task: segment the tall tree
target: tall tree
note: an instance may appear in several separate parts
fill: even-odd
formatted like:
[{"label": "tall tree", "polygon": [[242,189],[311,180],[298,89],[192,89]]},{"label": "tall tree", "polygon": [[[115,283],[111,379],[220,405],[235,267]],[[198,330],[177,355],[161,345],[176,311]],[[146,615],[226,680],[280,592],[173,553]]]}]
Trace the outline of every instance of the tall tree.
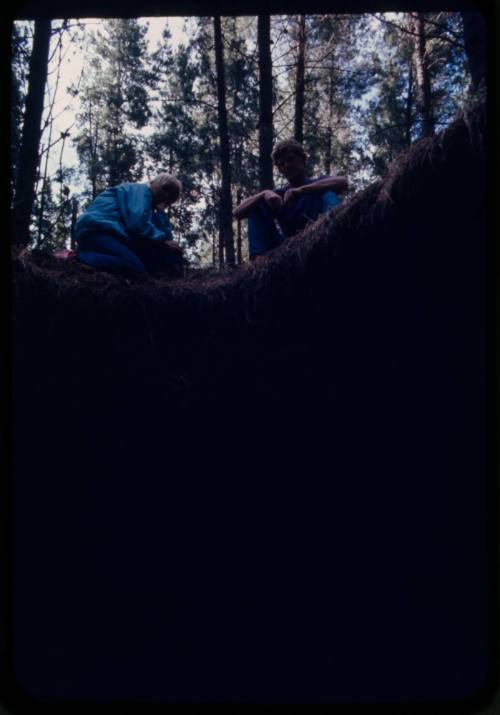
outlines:
[{"label": "tall tree", "polygon": [[17,173],[12,221],[13,242],[18,245],[25,246],[29,244],[31,216],[35,194],[35,187],[38,165],[38,155],[40,143],[44,96],[48,70],[48,63],[51,29],[51,23],[47,20],[36,20],[34,28],[33,48],[30,59],[28,87]]},{"label": "tall tree", "polygon": [[[50,239],[53,226],[50,213],[57,210],[56,203],[53,199],[51,181],[49,177],[49,164],[51,157],[51,149],[62,140],[60,156],[60,165],[62,161],[62,155],[68,132],[61,132],[59,138],[53,141],[54,125],[54,109],[61,77],[63,48],[63,37],[66,21],[65,19],[60,27],[52,27],[52,41],[56,38],[55,47],[50,53],[49,65],[51,66],[50,74],[55,74],[55,80],[47,84],[45,94],[45,117],[42,130],[41,143],[45,137],[46,143],[41,145],[41,150],[39,154],[39,164],[35,206],[37,229],[36,248],[42,248],[46,238]],[[53,65],[53,58],[57,56],[55,69]],[[63,174],[61,169],[59,174]]]},{"label": "tall tree", "polygon": [[434,135],[434,120],[432,108],[432,101],[431,78],[428,59],[425,19],[424,13],[418,12],[414,17],[413,27],[415,32],[415,58],[416,80],[418,105],[422,121],[422,127],[421,136],[428,137]]},{"label": "tall tree", "polygon": [[306,41],[306,24],[304,15],[299,15],[296,31],[297,53],[297,62],[295,84],[295,104],[294,127],[294,136],[295,140],[301,143],[303,142],[304,104],[305,59]]},{"label": "tall tree", "polygon": [[270,15],[258,15],[258,45],[259,67],[259,175],[260,189],[273,189],[273,169],[271,155],[273,143],[273,95],[272,62],[270,45],[271,41],[270,26]]},{"label": "tall tree", "polygon": [[405,118],[405,142],[407,147],[409,148],[411,144],[411,140],[413,121],[412,111],[413,99],[413,64],[410,56],[408,63],[408,77],[406,95]]},{"label": "tall tree", "polygon": [[[364,121],[370,146],[368,161],[377,177],[383,175],[392,161],[411,144],[417,129],[414,128],[418,119],[415,100],[414,63],[415,48],[414,44],[415,36],[397,29],[390,25],[382,24],[378,29],[377,35],[373,38],[374,46],[371,64],[373,93],[367,103],[367,113]],[[409,16],[399,18],[403,26],[408,28]]]},{"label": "tall tree", "polygon": [[148,65],[147,53],[146,28],[139,25],[136,19],[114,19],[104,21],[101,31],[91,35],[90,55],[88,61],[91,72],[87,73],[80,95],[82,110],[77,119],[80,131],[76,139],[77,149],[85,175],[92,186],[92,197],[107,185],[136,180],[143,174],[143,153],[139,148],[143,137],[133,131],[145,127],[151,115],[148,91],[154,84],[154,77]]},{"label": "tall tree", "polygon": [[311,171],[325,173],[346,172],[352,177],[356,162],[356,137],[353,129],[359,125],[354,111],[363,94],[373,85],[373,74],[367,66],[366,59],[367,53],[363,50],[368,16],[346,15],[306,16],[306,41],[304,86],[303,141],[308,153]]},{"label": "tall tree", "polygon": [[18,159],[21,142],[21,135],[25,98],[25,86],[29,61],[27,27],[13,22],[11,38],[11,79],[10,124],[10,185],[11,195],[10,199],[11,209],[13,205],[14,192],[17,174]]},{"label": "tall tree", "polygon": [[[226,18],[224,28],[226,77],[228,105],[228,127],[230,139],[232,163],[233,198],[238,205],[245,196],[255,193],[259,188],[259,159],[257,149],[257,138],[259,107],[259,82],[256,50],[251,43],[257,24],[257,18],[245,18],[234,17]],[[236,258],[238,264],[243,261],[244,251],[244,233],[246,229],[244,222],[237,221]]]},{"label": "tall tree", "polygon": [[[219,211],[220,221],[220,246],[224,246],[225,252],[225,259],[228,264],[235,264],[235,259],[232,220],[230,149],[227,121],[226,88],[222,39],[221,20],[220,16],[214,16],[214,43],[217,83],[219,130],[221,177],[221,198]],[[222,259],[222,251],[220,247],[218,256]]]},{"label": "tall tree", "polygon": [[166,24],[158,48],[153,56],[153,70],[157,78],[158,108],[153,112],[152,123],[153,131],[144,144],[147,152],[146,166],[149,171],[154,172],[163,169],[181,178],[183,187],[182,201],[169,209],[175,218],[176,233],[180,233],[190,249],[194,250],[199,238],[199,232],[195,230],[196,205],[199,199],[199,185],[201,181],[202,159],[202,143],[197,122],[197,112],[199,108],[195,88],[200,76],[200,69],[192,43],[180,44],[174,53],[172,45],[172,35],[168,24]]},{"label": "tall tree", "polygon": [[467,56],[471,80],[471,90],[476,92],[485,80],[486,72],[486,30],[484,18],[479,12],[476,11],[462,12],[465,49]]}]

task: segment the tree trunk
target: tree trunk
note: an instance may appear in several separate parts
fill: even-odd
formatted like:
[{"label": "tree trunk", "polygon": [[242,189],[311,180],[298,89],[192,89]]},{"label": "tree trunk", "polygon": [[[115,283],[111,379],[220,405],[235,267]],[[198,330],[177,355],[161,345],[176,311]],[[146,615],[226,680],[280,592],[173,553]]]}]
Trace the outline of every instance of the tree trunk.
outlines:
[{"label": "tree trunk", "polygon": [[485,79],[486,71],[486,31],[484,19],[479,12],[462,12],[462,18],[463,24],[465,49],[468,61],[471,78],[471,87],[472,91],[476,91]]},{"label": "tree trunk", "polygon": [[305,67],[305,45],[306,41],[305,22],[305,16],[301,14],[297,30],[298,52],[296,75],[295,108],[294,135],[295,140],[301,143],[303,142],[303,128],[304,106],[304,89]]},{"label": "tree trunk", "polygon": [[93,144],[91,151],[92,151],[92,200],[96,199],[98,192],[98,152],[99,130],[98,119],[96,116],[95,128],[95,132]]},{"label": "tree trunk", "polygon": [[432,113],[431,84],[430,72],[428,66],[428,60],[426,51],[425,19],[423,13],[417,13],[415,25],[416,30],[415,45],[415,63],[418,104],[420,113],[422,120],[422,137],[434,136],[434,121]]},{"label": "tree trunk", "polygon": [[75,227],[78,214],[78,203],[77,199],[73,197],[72,202],[71,226],[70,235],[71,237],[70,242],[70,246],[71,250],[76,250],[76,246]]},{"label": "tree trunk", "polygon": [[259,79],[259,102],[260,106],[259,127],[259,178],[261,190],[268,189],[273,189],[273,168],[271,156],[273,141],[272,91],[272,63],[270,45],[270,15],[258,15],[258,22]]},{"label": "tree trunk", "polygon": [[39,158],[39,150],[45,86],[47,78],[49,50],[51,33],[51,24],[49,20],[35,20],[33,48],[30,60],[29,73],[29,82],[23,126],[17,178],[16,182],[14,206],[12,220],[12,238],[14,245],[27,246],[30,238],[29,231],[35,193],[35,187]]},{"label": "tree trunk", "polygon": [[227,264],[234,264],[235,260],[233,236],[232,217],[231,182],[229,137],[227,124],[226,95],[224,64],[222,41],[221,20],[220,16],[214,16],[214,23],[215,55],[216,64],[218,108],[220,148],[221,168],[221,178],[222,182],[220,208],[220,234],[225,250],[225,256]]},{"label": "tree trunk", "polygon": [[405,139],[407,147],[410,147],[411,143],[412,114],[412,98],[413,76],[413,64],[410,56],[409,65],[408,81],[407,92],[407,96],[405,112]]},{"label": "tree trunk", "polygon": [[[241,221],[237,221],[237,263],[239,266],[242,262],[242,230]],[[241,202],[243,197],[241,188],[239,188],[237,194],[237,206]]]},{"label": "tree trunk", "polygon": [[216,238],[215,234],[213,234],[212,239],[212,266],[215,268],[217,264],[217,251]]},{"label": "tree trunk", "polygon": [[329,79],[329,93],[328,116],[328,120],[327,137],[325,155],[325,174],[330,175],[332,160],[332,148],[333,130],[332,126],[333,116],[333,63]]},{"label": "tree trunk", "polygon": [[[45,207],[45,191],[48,175],[48,169],[49,149],[51,142],[53,123],[51,121],[47,144],[47,148],[44,165],[44,171],[41,183],[40,201],[38,215],[38,227],[37,248],[41,245],[43,237],[42,235],[43,231],[43,222]],[[36,192],[37,184],[35,184],[35,196]],[[44,148],[42,144],[42,153]]]}]

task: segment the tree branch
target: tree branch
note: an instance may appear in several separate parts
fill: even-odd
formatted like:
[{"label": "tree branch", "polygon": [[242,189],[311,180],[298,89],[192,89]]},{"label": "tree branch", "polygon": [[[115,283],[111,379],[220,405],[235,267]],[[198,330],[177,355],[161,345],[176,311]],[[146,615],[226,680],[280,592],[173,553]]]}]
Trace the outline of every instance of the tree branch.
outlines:
[{"label": "tree branch", "polygon": [[[411,30],[379,16],[376,14],[372,15],[380,22],[408,35],[410,35],[414,37],[418,37],[418,33]],[[464,49],[464,45],[458,41],[442,35],[438,38],[453,45]],[[430,22],[435,25],[442,28],[444,31],[449,32],[449,30],[438,24],[432,21],[426,19],[425,22]],[[428,39],[437,39],[433,35],[432,37],[428,37]]]}]

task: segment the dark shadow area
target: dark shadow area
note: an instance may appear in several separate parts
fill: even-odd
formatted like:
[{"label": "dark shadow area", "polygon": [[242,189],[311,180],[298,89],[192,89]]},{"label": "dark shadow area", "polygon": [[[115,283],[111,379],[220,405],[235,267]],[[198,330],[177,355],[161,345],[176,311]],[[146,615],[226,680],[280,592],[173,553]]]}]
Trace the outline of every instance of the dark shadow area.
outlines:
[{"label": "dark shadow area", "polygon": [[28,253],[13,256],[13,501],[16,674],[24,690],[36,698],[257,701],[271,702],[464,700],[484,687],[489,666],[486,428],[486,241],[484,111],[476,106],[436,138],[419,141],[386,176],[257,263],[222,272],[206,271],[174,280],[129,281]]}]

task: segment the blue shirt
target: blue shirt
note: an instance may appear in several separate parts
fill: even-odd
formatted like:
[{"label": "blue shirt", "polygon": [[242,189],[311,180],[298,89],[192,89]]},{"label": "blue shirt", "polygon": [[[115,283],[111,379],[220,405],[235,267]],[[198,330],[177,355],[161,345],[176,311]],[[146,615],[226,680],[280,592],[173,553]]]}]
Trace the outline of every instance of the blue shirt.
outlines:
[{"label": "blue shirt", "polygon": [[[277,220],[282,230],[286,237],[290,237],[301,231],[309,224],[315,221],[323,211],[323,191],[318,193],[306,194],[300,195],[293,205],[283,206],[277,216]],[[302,185],[310,184],[322,179],[331,177],[324,175],[316,179],[310,178],[306,178]],[[287,185],[274,191],[282,197],[290,188],[295,188]]]},{"label": "blue shirt", "polygon": [[86,234],[100,232],[111,235],[126,242],[137,238],[141,238],[159,241],[172,240],[172,233],[170,223],[167,216],[160,211],[153,211],[153,198],[151,190],[147,184],[133,183],[124,183],[114,187],[110,187],[100,194],[77,220],[75,227],[75,236],[77,241]]}]

